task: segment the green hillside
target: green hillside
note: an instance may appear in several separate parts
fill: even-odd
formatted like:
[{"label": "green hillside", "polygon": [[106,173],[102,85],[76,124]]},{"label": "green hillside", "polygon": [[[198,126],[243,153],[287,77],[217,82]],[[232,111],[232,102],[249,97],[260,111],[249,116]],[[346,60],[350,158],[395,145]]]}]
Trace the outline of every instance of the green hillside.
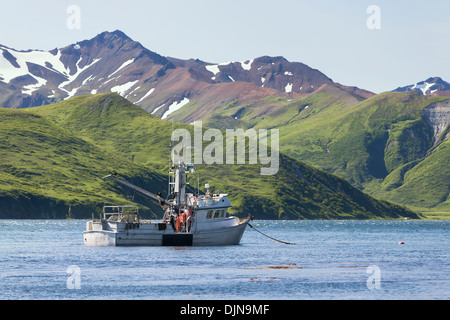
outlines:
[{"label": "green hillside", "polygon": [[[307,118],[312,113],[303,108],[314,104],[316,108],[313,114],[319,111],[324,111],[329,107],[347,108],[355,105],[364,100],[362,97],[353,94],[333,84],[329,84],[322,86],[319,90],[315,92],[296,99],[279,97],[269,97],[253,101],[243,102],[237,99],[223,106],[205,114],[201,119],[208,126],[221,129],[236,128],[249,128],[253,127],[269,129],[282,127],[296,122],[300,119]],[[180,118],[184,118],[190,111],[182,111],[178,112]]]},{"label": "green hillside", "polygon": [[[284,102],[282,107],[273,112],[274,108],[266,108],[261,117],[253,117],[252,114],[263,113],[261,109],[246,107],[241,110],[240,124],[248,128],[278,128],[280,132],[280,150],[292,157],[343,178],[355,186],[376,197],[422,209],[449,212],[450,172],[449,162],[450,150],[444,133],[436,145],[433,135],[433,129],[424,117],[422,110],[431,104],[449,99],[448,97],[433,97],[420,95],[414,92],[392,93],[384,93],[359,102],[346,92],[330,86],[326,86],[314,94],[288,103]],[[220,127],[220,122],[210,122],[212,126]]]},{"label": "green hillside", "polygon": [[[317,166],[322,167],[347,179],[354,185],[361,186],[376,178],[382,178],[399,166],[416,159],[416,153],[425,150],[430,143],[430,135],[431,129],[422,121],[421,114],[424,107],[443,98],[431,98],[412,93],[386,93],[375,96],[349,108],[343,108],[334,104],[322,110],[320,102],[318,106],[312,102],[301,118],[284,126],[279,127],[281,132],[283,149],[297,158],[314,162]],[[403,133],[408,130],[415,130],[418,139],[410,139]],[[385,148],[391,141],[400,139],[399,143],[390,149]]]},{"label": "green hillside", "polygon": [[450,199],[449,195],[450,171],[448,165],[450,162],[450,141],[448,140],[439,145],[439,151],[431,154],[422,161],[419,160],[408,163],[397,168],[386,177],[378,188],[372,192],[375,196],[396,201],[406,203],[413,207],[419,208],[424,207],[429,209],[433,207],[433,211],[450,212]]},{"label": "green hillside", "polygon": [[[0,108],[0,218],[64,218],[69,212],[70,207],[72,217],[90,217],[93,212],[97,215],[103,205],[109,203],[129,203],[119,187],[106,185],[101,178],[114,170],[118,170],[125,176],[139,183],[148,186],[162,187],[166,177],[154,172],[150,172],[145,166],[134,164],[127,160],[105,152],[91,143],[77,137],[61,127],[42,117],[26,111]],[[143,202],[148,211],[158,212],[155,207]]]},{"label": "green hillside", "polygon": [[[14,217],[16,213],[8,210],[7,202],[23,203],[16,195],[31,195],[45,201],[72,205],[72,213],[75,208],[99,206],[101,202],[123,201],[124,190],[109,182],[102,181],[101,177],[113,171],[137,184],[154,191],[167,190],[165,174],[168,167],[170,135],[173,124],[161,120],[143,111],[116,94],[102,94],[76,97],[53,105],[24,110],[3,110],[1,135],[7,138],[2,146],[2,159],[7,159],[1,167],[2,176],[0,210]],[[257,218],[269,218],[346,219],[416,217],[415,213],[405,208],[371,198],[341,179],[313,168],[285,155],[281,155],[279,173],[273,176],[261,176],[257,165],[241,165],[199,166],[198,171],[202,184],[208,182],[216,190],[227,192],[234,206],[234,213],[241,215],[251,213]],[[58,217],[68,211],[66,207],[58,210]],[[176,128],[183,126],[192,130],[192,126],[176,124]],[[92,213],[85,209],[86,217]],[[35,119],[31,123],[27,118]],[[19,171],[17,167],[26,172]]]},{"label": "green hillside", "polygon": [[[450,168],[444,164],[449,163],[450,154],[447,139],[436,146],[433,140],[433,130],[422,114],[423,109],[431,104],[449,98],[421,96],[415,93],[385,93],[366,100],[346,110],[335,106],[323,113],[319,111],[305,119],[280,128],[282,150],[293,156],[339,176],[376,197],[411,206],[437,209],[448,208],[448,198],[450,190]],[[315,107],[312,103],[308,112],[314,112]]]},{"label": "green hillside", "polygon": [[[95,145],[105,151],[138,164],[142,163],[147,164],[162,172],[167,173],[170,150],[170,140],[172,128],[172,124],[149,114],[116,94],[100,94],[75,97],[65,101],[52,105],[28,109],[32,113],[42,116],[60,127],[64,128],[78,137]],[[177,127],[191,128],[187,125],[177,124]]]}]

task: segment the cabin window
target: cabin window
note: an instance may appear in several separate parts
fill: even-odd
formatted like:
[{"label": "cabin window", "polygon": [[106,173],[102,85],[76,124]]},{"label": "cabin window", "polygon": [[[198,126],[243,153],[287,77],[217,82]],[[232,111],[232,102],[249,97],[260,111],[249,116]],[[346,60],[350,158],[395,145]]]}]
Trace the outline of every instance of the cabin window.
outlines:
[{"label": "cabin window", "polygon": [[218,218],[222,218],[226,217],[227,213],[227,209],[219,209],[215,210],[208,210],[206,217],[207,219],[211,219],[214,218],[214,219]]}]

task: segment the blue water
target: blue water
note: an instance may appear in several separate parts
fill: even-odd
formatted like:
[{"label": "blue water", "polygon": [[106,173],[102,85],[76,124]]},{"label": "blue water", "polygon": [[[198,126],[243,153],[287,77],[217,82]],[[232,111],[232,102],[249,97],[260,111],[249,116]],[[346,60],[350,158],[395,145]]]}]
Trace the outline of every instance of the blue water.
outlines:
[{"label": "blue water", "polygon": [[126,248],[118,247],[98,248],[84,247],[82,233],[85,228],[85,220],[28,220],[22,221],[0,220],[0,299],[121,299],[230,300],[357,299],[383,300],[400,299],[450,299],[450,268],[449,221],[252,221],[253,227],[275,238],[297,244],[287,245],[274,242],[248,227],[239,246],[217,247],[140,247]]}]

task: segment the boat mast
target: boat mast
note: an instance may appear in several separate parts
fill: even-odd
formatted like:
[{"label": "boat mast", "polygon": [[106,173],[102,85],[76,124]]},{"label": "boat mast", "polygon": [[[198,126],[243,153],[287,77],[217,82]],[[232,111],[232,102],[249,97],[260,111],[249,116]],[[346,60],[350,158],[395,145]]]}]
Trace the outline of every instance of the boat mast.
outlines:
[{"label": "boat mast", "polygon": [[170,138],[170,142],[169,149],[170,147],[169,160],[169,164],[168,191],[168,197],[173,194],[173,187],[174,181],[172,181],[173,175],[172,153],[173,147],[173,143],[172,139],[174,128],[174,121],[172,118],[172,132]]},{"label": "boat mast", "polygon": [[172,150],[173,154],[176,157],[178,161],[175,161],[172,166],[172,172],[174,175],[173,182],[172,182],[174,198],[174,203],[180,207],[185,205],[186,196],[186,192],[187,178],[186,180],[187,173],[186,169],[188,169],[184,163],[183,159],[181,158],[176,150]]},{"label": "boat mast", "polygon": [[183,160],[178,153],[174,148],[172,139],[174,128],[174,122],[172,118],[172,132],[170,145],[171,153],[170,151],[169,168],[169,195],[173,195],[173,204],[180,209],[186,204],[186,177],[188,169]]}]

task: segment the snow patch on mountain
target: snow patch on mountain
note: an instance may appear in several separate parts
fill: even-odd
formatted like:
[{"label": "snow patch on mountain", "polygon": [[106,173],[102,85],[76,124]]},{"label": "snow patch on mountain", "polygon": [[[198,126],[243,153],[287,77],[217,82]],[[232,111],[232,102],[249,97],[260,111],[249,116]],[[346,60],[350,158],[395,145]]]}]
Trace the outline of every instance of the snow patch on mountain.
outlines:
[{"label": "snow patch on mountain", "polygon": [[44,79],[39,77],[32,77],[38,82],[35,84],[28,85],[23,87],[22,92],[24,94],[32,95],[33,92],[37,90],[41,87],[47,84],[47,80]]},{"label": "snow patch on mountain", "polygon": [[115,71],[109,75],[108,76],[109,79],[111,77],[122,69],[134,62],[135,59],[130,59],[132,60],[129,60],[125,62]]},{"label": "snow patch on mountain", "polygon": [[68,94],[68,96],[63,100],[66,100],[74,96],[77,92],[79,88],[79,87],[75,88],[74,88],[70,91],[65,90]]},{"label": "snow patch on mountain", "polygon": [[209,65],[204,67],[210,72],[214,74],[215,77],[220,71],[219,66],[220,65]]},{"label": "snow patch on mountain", "polygon": [[129,96],[133,95],[134,98],[137,94],[133,93],[136,91],[139,89],[140,89],[141,86],[138,86],[136,87],[124,97],[126,98],[127,100]]},{"label": "snow patch on mountain", "polygon": [[240,62],[243,69],[248,71],[251,70],[251,67],[254,61],[254,59],[250,60],[244,62]]},{"label": "snow patch on mountain", "polygon": [[89,68],[102,59],[99,58],[94,60],[91,64],[87,65],[86,65],[82,68],[79,67],[80,62],[82,61],[83,57],[80,57],[77,63],[76,62],[77,71],[72,75],[67,76],[67,81],[61,83],[58,87],[58,89],[62,90],[68,93],[68,97],[65,98],[65,100],[75,95],[78,88],[74,88],[70,91],[69,91],[63,87],[65,87],[72,83],[81,73]]},{"label": "snow patch on mountain", "polygon": [[[61,55],[60,50],[55,56],[49,52],[39,51],[17,51],[12,49],[0,48],[0,75],[5,83],[9,83],[12,79],[29,74],[32,78],[33,76],[28,69],[27,62],[35,64],[54,72],[57,72],[66,76],[69,75],[63,63],[59,60]],[[5,56],[9,54],[18,66],[13,65]],[[51,68],[47,66],[51,64]]]},{"label": "snow patch on mountain", "polygon": [[139,80],[135,80],[137,81],[133,81],[120,85],[116,86],[111,88],[111,92],[115,92],[124,97],[127,91],[131,89]]},{"label": "snow patch on mountain", "polygon": [[153,110],[151,114],[154,115],[157,111],[163,107],[164,107],[165,104],[162,105]]},{"label": "snow patch on mountain", "polygon": [[215,80],[215,78],[220,71],[219,66],[225,66],[230,64],[233,62],[223,62],[225,63],[221,63],[213,65],[208,65],[204,67],[210,72],[214,74],[214,76],[210,79]]},{"label": "snow patch on mountain", "polygon": [[136,104],[137,104],[143,101],[144,100],[154,92],[155,88],[153,88],[149,90],[140,100],[135,103]]},{"label": "snow patch on mountain", "polygon": [[[418,89],[422,91],[423,95],[426,95],[428,90],[433,86],[436,84],[434,83],[429,83],[425,82],[423,83],[419,83],[415,84],[412,88],[412,90]],[[431,93],[433,93],[432,91]]]},{"label": "snow patch on mountain", "polygon": [[184,98],[183,100],[179,102],[175,102],[170,105],[168,110],[165,112],[161,118],[162,119],[164,120],[165,119],[172,113],[179,110],[180,109],[190,102],[191,101],[187,98]]},{"label": "snow patch on mountain", "polygon": [[[210,72],[214,74],[214,75],[211,80],[215,80],[215,78],[220,71],[219,66],[228,66],[228,65],[236,63],[236,62],[224,62],[222,63],[204,66]],[[254,59],[251,59],[251,60],[237,62],[238,64],[239,62],[241,66],[244,70],[248,71],[251,70],[251,67],[254,61]]]},{"label": "snow patch on mountain", "polygon": [[293,83],[292,85],[292,83],[288,83],[285,88],[285,92],[288,93],[292,92]]},{"label": "snow patch on mountain", "polygon": [[83,87],[88,81],[91,81],[95,79],[95,76],[90,75],[89,77],[85,79],[82,83]]},{"label": "snow patch on mountain", "polygon": [[438,95],[442,92],[450,91],[450,84],[439,77],[431,77],[424,81],[419,82],[415,84],[398,88],[392,91],[395,92],[403,92],[414,91],[420,94],[429,95],[437,93]]}]

